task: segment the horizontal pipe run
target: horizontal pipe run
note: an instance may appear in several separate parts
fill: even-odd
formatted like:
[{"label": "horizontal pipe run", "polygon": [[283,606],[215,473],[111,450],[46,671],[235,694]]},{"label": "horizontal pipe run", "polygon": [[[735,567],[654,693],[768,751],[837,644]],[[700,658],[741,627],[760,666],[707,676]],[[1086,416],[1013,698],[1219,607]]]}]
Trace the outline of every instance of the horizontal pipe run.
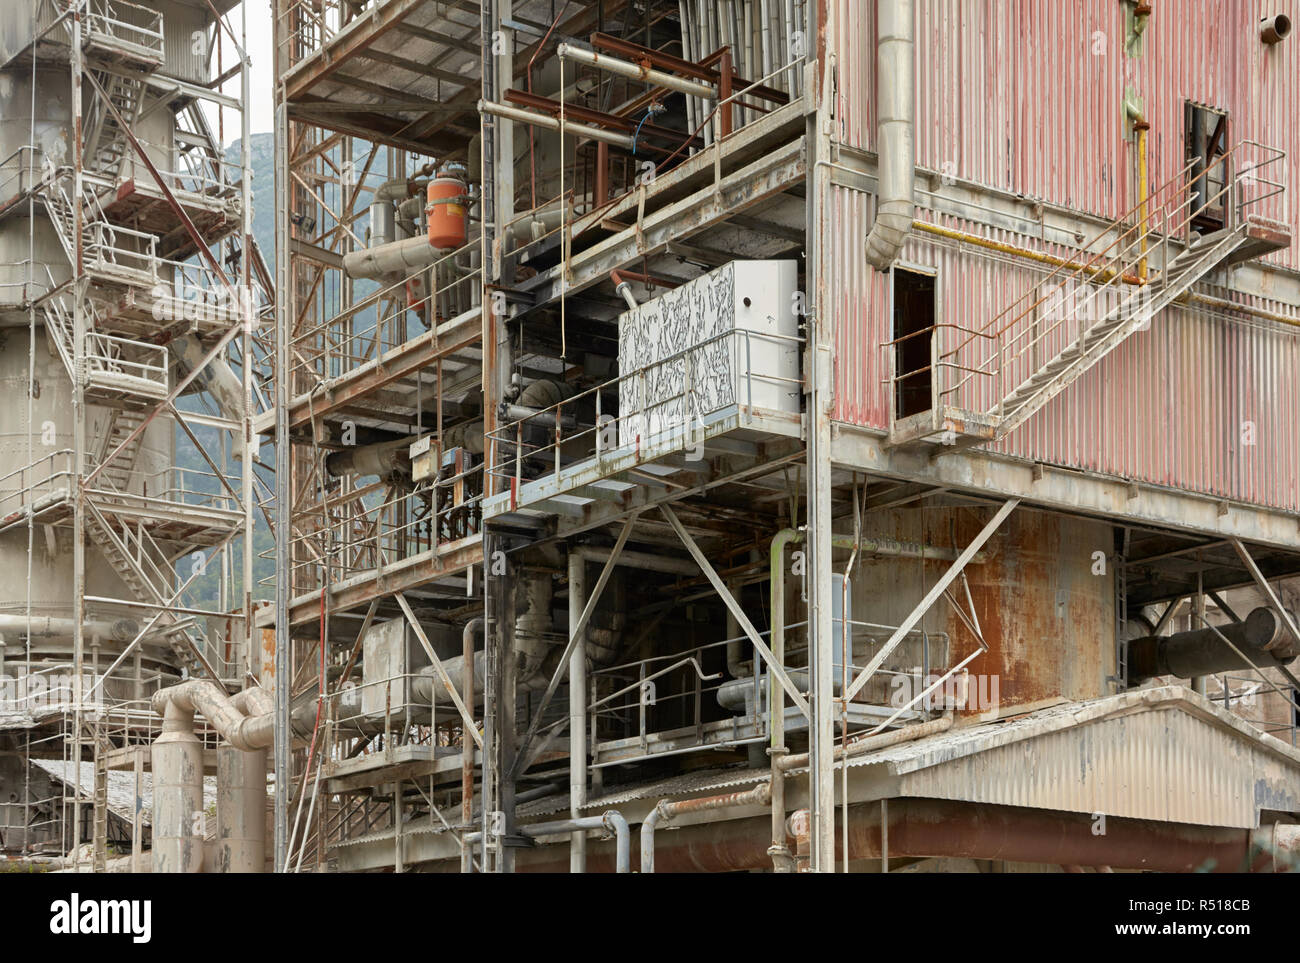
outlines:
[{"label": "horizontal pipe run", "polygon": [[714,85],[679,77],[670,73],[584,49],[563,42],[557,48],[556,54],[561,59],[590,66],[623,77],[710,101],[719,99],[718,89]]},{"label": "horizontal pipe run", "polygon": [[[561,129],[561,122],[554,117],[493,102],[480,100],[479,105],[479,112],[557,132]],[[609,131],[596,127],[565,120],[564,127],[565,133],[585,137],[630,151],[633,149],[633,139],[627,135]]]},{"label": "horizontal pipe run", "polygon": [[[1091,815],[945,800],[895,798],[887,806],[889,858],[951,858],[984,859],[1056,866],[1074,864],[1168,872],[1279,872],[1294,868],[1300,853],[1300,825],[1273,825],[1252,829],[1201,826],[1109,816],[1104,836],[1095,835]],[[732,872],[770,869],[770,817],[760,816],[686,826],[670,834],[656,846],[657,872]],[[881,805],[874,801],[849,807],[849,860],[881,858]],[[516,869],[522,872],[564,872],[568,864],[567,847],[550,846],[517,852]],[[588,851],[588,872],[611,872],[616,862],[610,846],[594,840]],[[437,868],[455,871],[455,860]],[[839,826],[835,851],[840,851]]]},{"label": "horizontal pipe run", "polygon": [[559,820],[528,825],[519,828],[522,833],[534,837],[587,831],[601,828],[616,838],[616,850],[615,869],[616,873],[630,873],[630,830],[625,818],[616,810],[610,810],[598,816]]},{"label": "horizontal pipe run", "polygon": [[738,808],[749,805],[768,806],[771,801],[770,785],[763,784],[750,790],[699,798],[676,801],[661,800],[651,811],[641,825],[640,836],[640,872],[645,873],[655,873],[655,832],[659,823],[668,821],[681,814],[728,808]]}]

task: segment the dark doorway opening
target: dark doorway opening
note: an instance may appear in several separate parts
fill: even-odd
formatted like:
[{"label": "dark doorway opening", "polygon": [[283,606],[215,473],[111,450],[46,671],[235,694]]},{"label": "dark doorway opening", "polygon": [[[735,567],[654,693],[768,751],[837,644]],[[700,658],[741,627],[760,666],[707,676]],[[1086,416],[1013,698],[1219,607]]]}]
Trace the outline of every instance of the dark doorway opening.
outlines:
[{"label": "dark doorway opening", "polygon": [[1223,229],[1226,225],[1229,192],[1225,191],[1228,164],[1222,159],[1228,148],[1228,116],[1226,112],[1187,101],[1185,108],[1186,156],[1191,166],[1190,228],[1192,232],[1207,234]]},{"label": "dark doorway opening", "polygon": [[893,325],[895,380],[895,419],[901,419],[930,410],[933,406],[932,346],[936,316],[936,278],[930,274],[893,268]]}]

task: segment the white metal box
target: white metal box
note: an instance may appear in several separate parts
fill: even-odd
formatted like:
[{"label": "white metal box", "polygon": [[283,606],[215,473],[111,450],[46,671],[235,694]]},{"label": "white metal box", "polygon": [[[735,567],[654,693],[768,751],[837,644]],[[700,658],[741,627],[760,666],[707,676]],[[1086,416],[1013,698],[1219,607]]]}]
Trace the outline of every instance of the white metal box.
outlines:
[{"label": "white metal box", "polygon": [[619,316],[619,445],[643,445],[658,436],[675,432],[693,438],[733,408],[799,415],[800,403],[796,262],[792,260],[732,261]]}]

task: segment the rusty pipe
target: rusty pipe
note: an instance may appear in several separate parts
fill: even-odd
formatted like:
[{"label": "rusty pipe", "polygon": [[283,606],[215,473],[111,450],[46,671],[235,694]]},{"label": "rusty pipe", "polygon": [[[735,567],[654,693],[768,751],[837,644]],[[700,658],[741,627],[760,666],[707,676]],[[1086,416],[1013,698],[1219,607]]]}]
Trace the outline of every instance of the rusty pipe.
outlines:
[{"label": "rusty pipe", "polygon": [[[484,622],[483,617],[476,617],[467,622],[462,633],[462,698],[468,707],[474,706],[474,635],[483,628]],[[472,825],[473,819],[474,738],[466,731],[462,736],[461,773],[462,795],[462,823],[466,826]],[[462,871],[469,872],[472,866],[472,848],[467,845],[462,848]]]},{"label": "rusty pipe", "polygon": [[[943,715],[935,719],[872,736],[858,737],[834,748],[833,760],[838,761],[846,757],[852,757],[946,731],[952,727],[955,713],[949,708]],[[776,767],[783,772],[808,768],[809,753],[801,753],[782,757]]]},{"label": "rusty pipe", "polygon": [[770,786],[765,783],[750,790],[678,801],[660,800],[641,824],[640,836],[641,858],[640,869],[641,873],[655,873],[655,831],[660,822],[668,822],[679,814],[753,805],[767,806],[771,801]]},{"label": "rusty pipe", "polygon": [[[1300,864],[1300,826],[1277,824],[1255,829],[1212,827],[1118,817],[1107,818],[1106,835],[1094,836],[1092,818],[1086,813],[1067,813],[945,800],[891,799],[887,810],[890,857],[986,859],[1054,865],[1073,864],[1169,872],[1293,872]],[[682,827],[656,847],[657,872],[727,872],[760,870],[771,866],[768,856],[769,824],[766,816]],[[855,860],[881,857],[881,805],[873,801],[849,807],[849,859]],[[544,847],[517,853],[516,870],[530,872],[563,872],[569,857],[561,847]],[[594,841],[588,852],[588,872],[610,872],[614,866],[612,847]]]}]

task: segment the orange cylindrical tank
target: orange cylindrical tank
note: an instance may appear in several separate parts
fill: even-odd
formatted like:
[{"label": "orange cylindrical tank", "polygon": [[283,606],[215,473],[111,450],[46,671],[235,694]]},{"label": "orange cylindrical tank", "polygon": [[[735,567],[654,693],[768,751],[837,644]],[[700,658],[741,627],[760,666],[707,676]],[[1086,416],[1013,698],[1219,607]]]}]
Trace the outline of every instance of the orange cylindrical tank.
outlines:
[{"label": "orange cylindrical tank", "polygon": [[443,173],[428,184],[426,215],[428,230],[428,239],[431,246],[440,249],[461,247],[467,240],[467,206],[455,198],[464,198],[467,192],[466,183],[459,177]]}]

